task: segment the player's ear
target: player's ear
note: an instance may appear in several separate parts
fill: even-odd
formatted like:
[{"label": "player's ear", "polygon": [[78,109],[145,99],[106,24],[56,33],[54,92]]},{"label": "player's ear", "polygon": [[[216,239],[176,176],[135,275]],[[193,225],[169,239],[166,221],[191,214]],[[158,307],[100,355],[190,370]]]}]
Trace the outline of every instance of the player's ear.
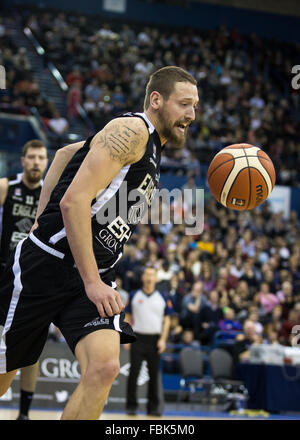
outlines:
[{"label": "player's ear", "polygon": [[156,91],[153,91],[150,96],[150,105],[154,110],[158,110],[160,107],[162,103],[162,97],[160,93]]},{"label": "player's ear", "polygon": [[24,159],[25,161],[24,155],[23,157],[22,155],[20,159],[22,167],[24,166]]}]

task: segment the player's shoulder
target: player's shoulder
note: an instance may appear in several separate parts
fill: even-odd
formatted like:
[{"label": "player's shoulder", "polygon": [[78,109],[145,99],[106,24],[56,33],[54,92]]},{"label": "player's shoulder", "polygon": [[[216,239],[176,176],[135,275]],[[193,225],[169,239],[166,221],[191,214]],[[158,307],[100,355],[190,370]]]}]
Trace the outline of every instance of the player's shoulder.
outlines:
[{"label": "player's shoulder", "polygon": [[116,127],[120,129],[126,137],[136,137],[140,139],[140,141],[146,140],[149,136],[149,132],[145,122],[141,117],[132,115],[134,116],[124,116],[113,119],[106,125],[106,128]]},{"label": "player's shoulder", "polygon": [[96,135],[95,142],[99,141],[99,145],[104,145],[110,152],[112,158],[119,161],[124,165],[129,165],[138,162],[143,156],[146,150],[149,137],[149,133],[145,123],[141,118],[129,116],[129,117],[123,116],[125,117],[119,117],[112,120]]}]

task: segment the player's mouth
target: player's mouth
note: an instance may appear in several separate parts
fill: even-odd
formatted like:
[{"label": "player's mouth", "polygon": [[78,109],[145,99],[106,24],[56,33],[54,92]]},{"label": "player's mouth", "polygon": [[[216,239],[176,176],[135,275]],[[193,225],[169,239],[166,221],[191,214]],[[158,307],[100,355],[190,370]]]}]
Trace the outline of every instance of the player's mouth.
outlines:
[{"label": "player's mouth", "polygon": [[178,123],[177,122],[176,127],[184,136],[186,134],[189,124],[187,123]]}]

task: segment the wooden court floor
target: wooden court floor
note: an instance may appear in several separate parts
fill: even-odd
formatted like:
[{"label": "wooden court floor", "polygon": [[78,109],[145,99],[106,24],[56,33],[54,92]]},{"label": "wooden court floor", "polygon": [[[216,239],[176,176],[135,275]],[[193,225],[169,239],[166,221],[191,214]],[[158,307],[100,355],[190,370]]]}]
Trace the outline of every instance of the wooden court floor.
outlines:
[{"label": "wooden court floor", "polygon": [[[164,415],[161,417],[155,417],[147,416],[142,414],[134,416],[129,416],[124,413],[115,413],[104,412],[101,417],[101,420],[157,420],[155,421],[164,420],[207,420],[207,417],[197,417],[177,415]],[[30,411],[30,420],[60,420],[62,412],[60,411],[34,410],[34,409]],[[0,420],[15,420],[19,412],[15,409],[4,408],[0,408]],[[222,418],[217,417],[215,418],[213,417],[209,420],[222,420]],[[224,417],[224,420],[229,419]]]}]

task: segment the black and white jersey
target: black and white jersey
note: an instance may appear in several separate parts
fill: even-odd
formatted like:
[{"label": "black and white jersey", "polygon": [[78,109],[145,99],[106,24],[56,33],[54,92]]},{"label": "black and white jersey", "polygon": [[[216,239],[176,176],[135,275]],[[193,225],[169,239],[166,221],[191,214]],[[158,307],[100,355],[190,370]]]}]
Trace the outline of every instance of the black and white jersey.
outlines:
[{"label": "black and white jersey", "polygon": [[1,263],[6,262],[9,254],[15,247],[20,240],[27,237],[35,219],[37,207],[40,195],[42,182],[37,188],[33,189],[28,188],[22,181],[23,172],[8,178],[8,190],[5,202],[2,211],[1,253]]},{"label": "black and white jersey", "polygon": [[[152,124],[144,113],[127,113],[122,116],[131,117],[141,117],[149,130],[149,137],[144,155],[138,162],[131,165],[124,166],[108,186],[91,203],[91,218],[94,253],[99,269],[107,269],[113,267],[121,257],[124,245],[130,238],[136,227],[150,206],[159,182],[160,172],[161,145],[159,136]],[[62,259],[72,257],[67,238],[59,203],[74,177],[89,150],[92,137],[90,137],[76,153],[66,167],[52,193],[49,201],[44,211],[38,219],[39,226],[30,237],[35,243],[48,252]]]}]

